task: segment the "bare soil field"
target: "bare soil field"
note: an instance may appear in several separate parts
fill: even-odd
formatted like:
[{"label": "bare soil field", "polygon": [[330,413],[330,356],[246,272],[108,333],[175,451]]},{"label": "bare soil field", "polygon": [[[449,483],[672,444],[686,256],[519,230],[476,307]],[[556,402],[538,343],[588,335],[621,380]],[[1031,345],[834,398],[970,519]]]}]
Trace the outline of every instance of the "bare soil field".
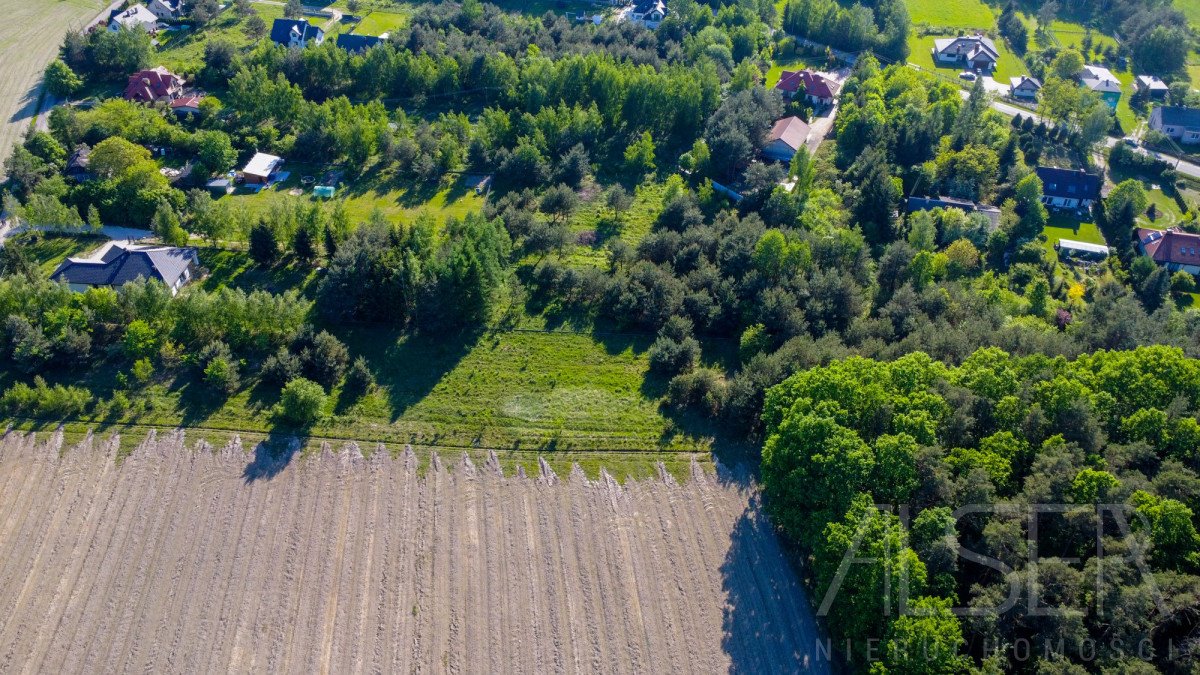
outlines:
[{"label": "bare soil field", "polygon": [[[55,56],[67,30],[82,28],[106,3],[100,0],[0,0],[0,16],[5,17],[0,23],[0,165],[7,159],[13,146],[31,125],[36,114],[41,76],[46,66]],[[0,180],[4,180],[4,169],[0,166]]]},{"label": "bare soil field", "polygon": [[716,476],[694,467],[691,479],[679,484],[664,470],[658,479],[618,483],[606,474],[590,482],[579,469],[558,477],[545,465],[538,476],[504,475],[493,456],[478,467],[465,458],[447,467],[436,455],[421,473],[411,452],[362,454],[355,445],[284,459],[245,450],[236,442],[217,450],[186,440],[184,433],[150,434],[127,458],[115,462],[119,439],[91,437],[66,448],[61,434],[27,435],[9,431],[0,447],[0,672],[717,672],[829,672],[829,664],[816,657],[817,630],[803,591],[759,505],[757,489],[747,477],[718,468]]}]

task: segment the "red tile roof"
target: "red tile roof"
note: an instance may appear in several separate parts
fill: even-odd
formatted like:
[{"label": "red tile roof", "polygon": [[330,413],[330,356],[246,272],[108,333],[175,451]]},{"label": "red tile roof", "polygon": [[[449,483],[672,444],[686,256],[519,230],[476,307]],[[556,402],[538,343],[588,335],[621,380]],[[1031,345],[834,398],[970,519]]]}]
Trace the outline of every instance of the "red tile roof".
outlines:
[{"label": "red tile roof", "polygon": [[1193,234],[1174,228],[1163,231],[1144,228],[1138,228],[1137,235],[1140,243],[1146,254],[1156,262],[1164,264],[1196,265],[1200,267],[1200,234]]},{"label": "red tile roof", "polygon": [[781,140],[790,147],[795,150],[805,143],[810,131],[809,126],[798,117],[793,116],[778,120],[774,125],[767,138],[768,143]]},{"label": "red tile roof", "polygon": [[790,93],[794,93],[802,89],[806,94],[821,98],[835,98],[840,88],[840,84],[809,70],[795,71],[784,70],[775,88]]},{"label": "red tile roof", "polygon": [[123,96],[128,100],[149,103],[164,97],[170,97],[176,94],[182,88],[183,80],[160,65],[152,69],[142,70],[130,76]]},{"label": "red tile roof", "polygon": [[182,96],[172,101],[170,105],[171,109],[176,109],[185,107],[190,108],[197,108],[201,99],[200,95],[192,94],[190,95]]}]

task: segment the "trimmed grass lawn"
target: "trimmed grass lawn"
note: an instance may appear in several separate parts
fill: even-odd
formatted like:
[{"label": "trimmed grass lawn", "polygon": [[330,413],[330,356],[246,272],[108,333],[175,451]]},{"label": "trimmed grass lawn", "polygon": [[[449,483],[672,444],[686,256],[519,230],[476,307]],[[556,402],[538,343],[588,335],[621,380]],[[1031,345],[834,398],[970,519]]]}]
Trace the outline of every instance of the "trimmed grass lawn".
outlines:
[{"label": "trimmed grass lawn", "polygon": [[1189,63],[1187,66],[1187,70],[1190,79],[1194,87],[1200,87],[1200,63]]},{"label": "trimmed grass lawn", "polygon": [[404,27],[408,21],[408,15],[403,13],[379,11],[371,11],[353,29],[353,34],[377,36],[392,32]]},{"label": "trimmed grass lawn", "polygon": [[1065,239],[1103,245],[1107,243],[1103,237],[1095,223],[1082,221],[1062,214],[1052,213],[1048,225],[1043,229],[1046,237],[1045,245],[1048,250],[1053,251],[1056,243],[1061,239]]},{"label": "trimmed grass lawn", "polygon": [[990,29],[995,25],[995,12],[980,0],[908,0],[908,7],[912,23],[938,26]]},{"label": "trimmed grass lawn", "polygon": [[[962,68],[939,67],[935,64],[932,52],[935,40],[949,35],[937,35],[919,36],[914,30],[909,37],[908,44],[910,49],[909,62],[954,81],[965,87],[971,85],[957,78]],[[1028,68],[1024,62],[1008,48],[1007,44],[1001,42],[997,44],[1000,56],[996,69],[992,76],[998,83],[1007,83],[1010,78],[1028,73]]]},{"label": "trimmed grass lawn", "polygon": [[1131,133],[1138,124],[1138,117],[1129,104],[1134,94],[1134,74],[1129,71],[1119,71],[1110,69],[1120,82],[1122,87],[1122,95],[1117,106],[1116,115],[1125,134]]},{"label": "trimmed grass lawn", "polygon": [[1165,229],[1183,221],[1183,214],[1174,198],[1167,195],[1160,189],[1146,189],[1150,204],[1155,208],[1155,219],[1151,220],[1148,215],[1139,216],[1138,220],[1139,224],[1152,228]]},{"label": "trimmed grass lawn", "polygon": [[803,57],[792,56],[773,60],[772,64],[765,77],[765,85],[767,89],[773,88],[778,82],[784,70],[796,71],[819,66],[815,66],[811,65],[810,60]]}]

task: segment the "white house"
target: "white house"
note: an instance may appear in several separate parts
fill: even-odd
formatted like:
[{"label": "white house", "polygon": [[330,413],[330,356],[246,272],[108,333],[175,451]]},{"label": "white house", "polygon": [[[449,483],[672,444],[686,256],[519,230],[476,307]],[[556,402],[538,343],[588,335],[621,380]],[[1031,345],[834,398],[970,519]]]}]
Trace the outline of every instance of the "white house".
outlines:
[{"label": "white house", "polygon": [[149,33],[157,32],[158,17],[144,5],[137,4],[115,15],[109,20],[108,29],[114,31],[122,29],[141,29]]},{"label": "white house", "polygon": [[148,10],[161,20],[169,20],[179,18],[182,14],[182,8],[179,0],[151,0],[147,5]]},{"label": "white house", "polygon": [[635,4],[625,11],[623,15],[625,20],[640,24],[650,29],[656,29],[665,18],[667,14],[667,9],[664,0],[640,0]]},{"label": "white house", "polygon": [[1037,79],[1031,76],[1022,76],[1010,78],[1010,94],[1013,98],[1029,100],[1036,100],[1042,86],[1041,82]]},{"label": "white house", "polygon": [[990,71],[994,69],[998,61],[999,53],[993,41],[989,38],[982,35],[972,35],[950,38],[936,39],[933,54],[935,63],[940,66],[960,67],[985,71]]},{"label": "white house", "polygon": [[1200,143],[1200,109],[1175,106],[1158,106],[1153,109],[1150,116],[1149,125],[1152,130],[1160,132],[1181,143],[1192,144]]}]

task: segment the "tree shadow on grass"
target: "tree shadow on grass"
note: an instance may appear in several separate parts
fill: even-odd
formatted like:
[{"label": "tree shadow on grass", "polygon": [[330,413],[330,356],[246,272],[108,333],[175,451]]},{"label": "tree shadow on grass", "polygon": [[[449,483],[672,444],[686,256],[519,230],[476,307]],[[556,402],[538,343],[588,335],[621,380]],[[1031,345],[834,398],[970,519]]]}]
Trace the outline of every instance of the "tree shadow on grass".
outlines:
[{"label": "tree shadow on grass", "polygon": [[[746,508],[735,524],[730,536],[730,547],[720,568],[726,600],[722,630],[722,648],[731,659],[729,673],[829,673],[833,670],[829,655],[817,646],[825,644],[803,587],[792,565],[793,553],[785,550],[773,526],[763,511],[760,497],[756,492],[751,494]],[[731,479],[741,485],[747,479],[737,471],[718,480]]]},{"label": "tree shadow on grass", "polygon": [[367,354],[377,383],[387,395],[393,423],[397,421],[407,410],[427,396],[444,376],[455,368],[478,341],[483,332],[481,328],[470,328],[450,333],[412,333],[393,328],[365,326],[339,330],[337,334],[348,346],[352,355]]}]

